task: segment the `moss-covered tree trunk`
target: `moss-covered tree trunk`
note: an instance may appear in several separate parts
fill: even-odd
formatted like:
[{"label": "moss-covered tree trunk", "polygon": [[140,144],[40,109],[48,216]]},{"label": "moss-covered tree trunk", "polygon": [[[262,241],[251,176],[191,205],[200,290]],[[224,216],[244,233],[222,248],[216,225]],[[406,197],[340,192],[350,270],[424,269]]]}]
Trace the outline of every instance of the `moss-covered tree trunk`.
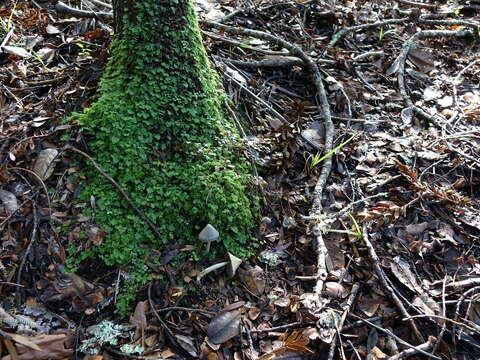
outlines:
[{"label": "moss-covered tree trunk", "polygon": [[158,227],[163,239],[157,239],[110,184],[93,170],[87,174],[83,194],[87,200],[92,194],[96,198],[98,210],[96,220],[109,234],[99,250],[107,264],[120,264],[140,258],[140,244],[148,243],[158,248],[171,241],[194,244],[198,233],[205,224],[210,223],[219,230],[223,244],[231,251],[241,255],[248,246],[255,217],[255,207],[249,186],[249,168],[239,149],[240,140],[235,125],[222,111],[224,97],[216,74],[211,68],[203,46],[196,16],[191,0],[115,0],[114,4],[117,33],[111,47],[111,56],[100,85],[98,100],[81,116],[80,121],[85,126],[91,152],[103,168],[124,187],[133,200]]}]

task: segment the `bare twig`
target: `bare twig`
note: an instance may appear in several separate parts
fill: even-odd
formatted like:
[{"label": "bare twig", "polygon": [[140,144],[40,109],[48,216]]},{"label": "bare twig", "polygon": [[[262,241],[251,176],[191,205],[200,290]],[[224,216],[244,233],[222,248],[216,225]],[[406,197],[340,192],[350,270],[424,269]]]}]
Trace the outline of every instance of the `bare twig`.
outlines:
[{"label": "bare twig", "polygon": [[349,317],[350,316],[357,319],[374,328],[384,333],[393,338],[399,343],[412,349],[414,349],[418,350],[418,352],[423,354],[429,357],[434,359],[441,360],[441,358],[431,354],[422,349],[420,349],[414,345],[410,344],[399,337],[392,332],[377,325],[367,320],[353,314],[349,314]]},{"label": "bare twig", "polygon": [[[33,245],[35,242],[37,233],[38,223],[38,215],[36,205],[32,199],[33,204],[32,208],[33,214],[33,227],[29,242],[27,247],[24,253],[20,264],[18,269],[17,274],[16,280],[17,284],[20,284],[23,270],[27,258]],[[16,301],[19,306],[21,302],[21,291],[17,291]]]},{"label": "bare twig", "polygon": [[457,326],[459,326],[464,327],[473,332],[477,334],[477,335],[480,334],[480,326],[477,325],[473,323],[469,325],[465,323],[459,322],[449,318],[440,315],[428,314],[421,314],[417,315],[413,315],[403,319],[404,320],[409,320],[417,318],[424,318],[426,317],[431,318],[435,318],[443,320],[451,323]]},{"label": "bare twig", "polygon": [[403,4],[420,8],[432,9],[432,10],[436,9],[436,6],[437,5],[418,2],[407,0],[395,0],[398,2]]},{"label": "bare twig", "polygon": [[13,170],[22,171],[27,173],[34,177],[40,184],[45,192],[45,196],[46,196],[49,209],[49,214],[51,217],[52,213],[52,207],[50,198],[47,187],[46,186],[43,180],[34,172],[30,170],[24,168],[16,167],[9,167],[8,170]]},{"label": "bare twig", "polygon": [[170,307],[156,309],[156,312],[160,313],[164,312],[177,311],[184,311],[190,313],[196,312],[201,313],[207,315],[216,315],[216,313],[207,310],[194,308],[185,307],[177,306],[172,306]]},{"label": "bare twig", "polygon": [[95,18],[97,17],[104,20],[109,19],[113,19],[113,14],[110,12],[101,12],[87,11],[78,9],[71,7],[64,3],[60,1],[56,4],[56,6],[55,7],[57,11],[61,13],[65,13],[81,18]]},{"label": "bare twig", "polygon": [[283,331],[288,329],[295,328],[302,326],[302,322],[298,322],[300,321],[288,324],[270,328],[264,329],[260,329],[250,330],[250,333],[259,333],[274,332]]},{"label": "bare twig", "polygon": [[111,4],[107,3],[97,0],[88,0],[91,2],[96,5],[109,9],[111,9],[114,7]]},{"label": "bare twig", "polygon": [[446,289],[448,290],[452,290],[456,291],[457,290],[461,290],[472,286],[476,286],[480,285],[480,278],[469,278],[471,279],[462,280],[450,283],[446,285]]},{"label": "bare twig", "polygon": [[[251,36],[272,42],[288,50],[291,55],[301,59],[305,69],[311,73],[315,87],[316,87],[318,100],[325,127],[325,140],[324,153],[330,152],[333,146],[334,126],[331,117],[329,103],[323,83],[322,76],[315,62],[298,47],[280,38],[265,32],[228,26],[222,24],[206,21],[200,21],[205,25],[229,32],[234,34]],[[316,241],[317,251],[317,282],[314,290],[319,298],[322,291],[324,282],[327,277],[327,269],[326,265],[327,261],[328,253],[322,234],[321,224],[317,223],[312,229],[312,233]],[[319,215],[322,211],[321,201],[324,188],[332,167],[332,157],[328,156],[324,161],[321,172],[316,184],[313,194],[313,204],[311,212],[312,215]]]},{"label": "bare twig", "polygon": [[390,19],[383,21],[372,23],[353,26],[341,29],[333,35],[332,39],[329,43],[327,48],[331,49],[335,46],[337,42],[343,38],[344,36],[350,32],[355,32],[359,30],[364,30],[388,25],[399,24],[406,22],[411,18],[408,17],[404,17],[406,18]]},{"label": "bare twig", "polygon": [[31,201],[31,199],[28,199],[23,202],[23,203],[19,205],[17,209],[8,215],[0,224],[0,229],[3,229],[3,227],[16,213],[22,209],[25,204],[29,201]]},{"label": "bare twig", "polygon": [[335,352],[337,342],[340,336],[341,330],[342,332],[343,325],[350,311],[350,309],[357,295],[360,288],[360,285],[357,283],[352,286],[351,292],[347,301],[344,307],[344,311],[337,327],[338,333],[334,335],[334,336],[330,345],[328,360],[333,360]]},{"label": "bare twig", "polygon": [[451,117],[448,121],[450,123],[454,120],[457,115],[457,114],[461,114],[459,121],[464,115],[464,113],[460,106],[458,102],[458,95],[457,84],[459,84],[459,81],[462,76],[466,71],[480,62],[480,59],[477,59],[469,64],[460,71],[456,76],[453,81],[453,93],[454,103],[455,105],[457,110]]},{"label": "bare twig", "polygon": [[392,356],[387,359],[389,360],[400,360],[405,359],[422,351],[426,351],[432,348],[433,344],[436,340],[434,336],[429,336],[428,340],[424,343],[413,348],[403,350],[403,351],[398,354]]},{"label": "bare twig", "polygon": [[[201,30],[203,34],[213,39],[217,40],[245,49],[261,53],[268,55],[279,56],[287,54],[289,54],[285,52],[275,51],[254,47],[236,40],[230,39],[211,32],[203,30]],[[225,59],[225,61],[230,61],[226,59]]]}]

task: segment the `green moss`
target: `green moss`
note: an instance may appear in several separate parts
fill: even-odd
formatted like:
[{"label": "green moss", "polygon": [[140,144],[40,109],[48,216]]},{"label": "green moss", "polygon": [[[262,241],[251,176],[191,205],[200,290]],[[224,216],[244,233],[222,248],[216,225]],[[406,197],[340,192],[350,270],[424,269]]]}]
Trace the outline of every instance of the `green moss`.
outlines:
[{"label": "green moss", "polygon": [[191,244],[195,242],[197,234],[205,224],[210,223],[220,231],[222,240],[227,249],[239,255],[248,254],[252,238],[251,233],[256,217],[256,200],[249,186],[249,165],[238,150],[239,136],[233,123],[221,111],[224,99],[217,76],[211,68],[202,43],[195,13],[190,0],[159,2],[155,0],[131,1],[123,19],[122,33],[112,44],[112,54],[100,84],[98,101],[78,117],[88,135],[91,152],[104,170],[119,182],[133,200],[158,227],[163,236],[159,241],[129,207],[113,186],[93,169],[87,169],[85,187],[82,192],[82,198],[87,199],[92,195],[96,196],[98,211],[96,220],[109,234],[97,252],[108,265],[122,265],[145,255],[146,250],[138,244],[149,244],[157,248],[172,240]]}]

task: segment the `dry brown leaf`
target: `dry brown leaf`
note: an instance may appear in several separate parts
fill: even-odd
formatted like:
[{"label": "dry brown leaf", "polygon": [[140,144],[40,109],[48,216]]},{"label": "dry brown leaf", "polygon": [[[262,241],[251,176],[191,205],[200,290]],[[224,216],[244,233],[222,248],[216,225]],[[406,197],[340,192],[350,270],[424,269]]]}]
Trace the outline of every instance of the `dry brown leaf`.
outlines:
[{"label": "dry brown leaf", "polygon": [[239,274],[242,281],[251,292],[258,296],[260,296],[265,292],[266,282],[263,269],[257,265],[254,267],[250,267],[246,270],[240,270]]},{"label": "dry brown leaf", "polygon": [[207,330],[207,335],[210,342],[214,344],[221,344],[229,340],[238,335],[240,330],[240,326],[241,314],[239,310],[231,311],[223,312],[219,313],[210,323]]},{"label": "dry brown leaf", "polygon": [[[19,360],[61,360],[74,354],[74,350],[68,344],[73,343],[73,336],[69,334],[61,334],[47,335],[43,334],[32,337],[22,337],[23,339],[18,338],[20,335],[13,334],[15,335],[14,341],[17,343],[17,350],[19,354]],[[10,355],[2,357],[2,360],[14,360]],[[18,342],[19,339],[24,342],[25,344]],[[32,347],[36,347],[36,349],[32,349]]]},{"label": "dry brown leaf", "polygon": [[8,191],[0,189],[0,200],[7,214],[10,214],[16,211],[19,207],[18,201],[15,195],[12,193]]},{"label": "dry brown leaf", "polygon": [[58,153],[57,149],[43,149],[39,154],[35,162],[32,170],[36,174],[43,180],[49,179],[54,170],[54,165],[52,164],[53,160],[57,157]]}]

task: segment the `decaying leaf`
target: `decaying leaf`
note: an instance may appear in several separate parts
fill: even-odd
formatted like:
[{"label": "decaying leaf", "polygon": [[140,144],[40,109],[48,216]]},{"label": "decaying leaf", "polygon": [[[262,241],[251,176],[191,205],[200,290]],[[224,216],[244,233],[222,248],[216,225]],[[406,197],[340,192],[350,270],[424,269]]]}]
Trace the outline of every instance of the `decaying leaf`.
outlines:
[{"label": "decaying leaf", "polygon": [[[0,189],[0,200],[2,203],[4,210],[9,214],[10,214],[16,211],[19,207],[18,201],[15,195],[12,193],[8,191]],[[1,206],[0,208],[0,213],[1,211]]]},{"label": "decaying leaf", "polygon": [[246,270],[240,270],[239,274],[242,281],[251,292],[258,296],[260,296],[264,293],[266,285],[266,281],[263,269],[257,265],[253,267],[250,267]]},{"label": "decaying leaf", "polygon": [[416,278],[416,277],[410,269],[410,266],[408,262],[398,257],[390,264],[392,272],[399,281],[413,292],[415,292],[419,294],[423,294],[423,291]]},{"label": "decaying leaf", "polygon": [[345,292],[345,288],[340,283],[334,282],[326,282],[324,285],[324,292],[327,296],[335,298],[341,298]]},{"label": "decaying leaf", "polygon": [[310,341],[308,334],[311,332],[309,330],[305,331],[299,330],[301,331],[295,331],[290,334],[286,333],[281,336],[282,343],[278,348],[260,357],[260,360],[287,359],[302,359],[301,354],[306,354],[311,355],[315,353],[307,346]]},{"label": "decaying leaf", "polygon": [[411,62],[417,66],[420,71],[427,73],[435,69],[435,65],[433,57],[431,52],[424,51],[418,48],[414,48],[409,51],[408,58]]},{"label": "decaying leaf", "polygon": [[324,136],[324,129],[322,123],[318,121],[313,121],[308,128],[302,131],[302,137],[311,143],[315,144],[318,148],[322,148],[325,134]]},{"label": "decaying leaf", "polygon": [[440,306],[430,297],[427,295],[419,295],[421,296],[416,296],[412,302],[412,304],[416,306],[421,309],[424,313],[428,315],[432,315],[439,314],[440,310]]},{"label": "decaying leaf", "polygon": [[58,151],[55,149],[43,149],[39,154],[34,164],[33,168],[33,172],[39,176],[43,180],[48,179],[52,174],[54,170],[54,166],[52,163],[58,154]]},{"label": "decaying leaf", "polygon": [[16,46],[3,46],[2,49],[4,53],[12,54],[22,58],[29,58],[33,56],[24,48]]},{"label": "decaying leaf", "polygon": [[239,310],[231,311],[223,312],[219,313],[210,323],[207,330],[207,335],[210,342],[214,344],[221,344],[238,335],[240,330],[240,326],[241,314]]},{"label": "decaying leaf", "polygon": [[[47,335],[43,334],[32,337],[27,337],[16,334],[9,334],[17,344],[17,350],[19,355],[18,360],[42,360],[63,359],[73,355],[74,351],[71,345],[73,344],[73,335],[59,334]],[[10,355],[2,357],[2,360],[14,360]]]},{"label": "decaying leaf", "polygon": [[175,337],[180,346],[186,351],[193,357],[196,358],[198,357],[198,353],[194,343],[193,339],[187,336],[176,334]]}]

